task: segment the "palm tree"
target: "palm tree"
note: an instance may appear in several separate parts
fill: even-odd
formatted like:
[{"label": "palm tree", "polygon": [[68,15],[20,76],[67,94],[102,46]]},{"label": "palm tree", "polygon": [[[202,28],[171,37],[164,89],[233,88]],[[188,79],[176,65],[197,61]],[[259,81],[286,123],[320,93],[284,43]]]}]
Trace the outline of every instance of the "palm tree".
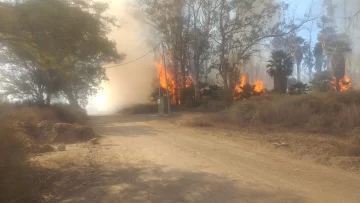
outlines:
[{"label": "palm tree", "polygon": [[271,59],[268,61],[267,70],[268,75],[274,79],[274,91],[280,93],[286,93],[287,87],[287,78],[293,73],[294,65],[293,57],[289,54],[283,51],[275,51],[271,53]]},{"label": "palm tree", "polygon": [[301,37],[296,37],[294,47],[295,45],[294,52],[294,60],[296,61],[297,69],[297,81],[300,82],[301,80],[301,71],[300,66],[304,56],[303,51],[303,47],[305,47],[305,39],[304,39]]}]

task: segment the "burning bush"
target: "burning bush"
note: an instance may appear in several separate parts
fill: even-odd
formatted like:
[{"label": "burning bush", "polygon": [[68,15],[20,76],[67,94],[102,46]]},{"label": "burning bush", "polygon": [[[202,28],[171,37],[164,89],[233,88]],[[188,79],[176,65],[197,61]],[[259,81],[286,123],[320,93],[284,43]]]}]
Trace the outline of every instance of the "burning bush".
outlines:
[{"label": "burning bush", "polygon": [[246,74],[241,74],[241,77],[239,83],[235,85],[235,87],[233,93],[233,99],[236,100],[243,100],[251,98],[253,96],[257,96],[263,94],[265,91],[263,87],[263,82],[259,80],[257,81],[252,85],[248,83],[247,82],[247,78]]},{"label": "burning bush", "polygon": [[318,92],[326,92],[339,89],[340,92],[343,92],[351,90],[352,82],[351,84],[351,79],[347,76],[345,76],[337,82],[336,78],[332,77],[330,72],[328,71],[324,71],[322,72],[316,73],[313,79],[310,83],[311,85],[311,89],[312,89]]}]

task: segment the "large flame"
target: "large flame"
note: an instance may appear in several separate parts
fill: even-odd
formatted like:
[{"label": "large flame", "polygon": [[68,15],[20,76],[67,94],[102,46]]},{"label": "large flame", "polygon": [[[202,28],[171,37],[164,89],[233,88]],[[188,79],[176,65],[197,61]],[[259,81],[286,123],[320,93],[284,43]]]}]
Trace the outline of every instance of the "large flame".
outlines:
[{"label": "large flame", "polygon": [[157,68],[159,80],[160,86],[164,89],[166,89],[167,88],[169,92],[169,96],[171,97],[171,102],[174,104],[176,104],[176,99],[174,95],[176,94],[175,87],[176,87],[176,83],[171,73],[170,72],[165,70],[165,65],[164,67],[163,62],[156,62],[155,64]]},{"label": "large flame", "polygon": [[[176,78],[173,74],[171,70],[171,67],[167,66],[167,69],[165,69],[164,61],[163,59],[164,55],[159,54],[160,58],[158,62],[155,62],[155,66],[157,67],[159,81],[161,88],[165,89],[166,90],[168,88],[170,99],[171,97],[171,103],[175,105],[179,105],[181,101],[177,101],[177,98],[180,98],[181,87],[177,87]],[[184,87],[189,88],[193,83],[192,79],[188,76],[186,78],[186,83]]]},{"label": "large flame", "polygon": [[255,89],[254,87],[255,92],[259,93],[264,92],[264,85],[263,81],[259,80],[255,82]]},{"label": "large flame", "polygon": [[[351,87],[352,83],[351,84],[351,79],[347,76],[343,77],[345,78],[339,80],[339,85],[341,93],[342,92],[348,91]],[[334,90],[336,90],[336,80],[335,78],[331,81],[331,85]]]},{"label": "large flame", "polygon": [[[238,83],[235,87],[234,92],[235,90],[234,98],[235,100],[240,98],[239,93],[242,93],[243,91],[243,86],[244,88],[246,84],[250,84],[247,82],[247,78],[246,74],[241,74],[241,78],[240,83]],[[259,93],[265,92],[264,91],[264,85],[263,81],[259,80],[257,80],[254,84],[254,92]]]}]

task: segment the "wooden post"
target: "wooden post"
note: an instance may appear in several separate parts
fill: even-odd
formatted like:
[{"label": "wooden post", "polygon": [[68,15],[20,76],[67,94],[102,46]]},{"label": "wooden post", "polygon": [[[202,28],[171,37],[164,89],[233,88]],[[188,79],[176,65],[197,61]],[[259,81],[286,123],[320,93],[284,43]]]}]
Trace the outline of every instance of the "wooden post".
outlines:
[{"label": "wooden post", "polygon": [[165,71],[165,76],[166,90],[167,94],[168,106],[168,115],[171,115],[171,103],[170,98],[168,85],[167,70],[165,55],[165,48],[164,44],[162,44],[163,58],[164,67]]}]

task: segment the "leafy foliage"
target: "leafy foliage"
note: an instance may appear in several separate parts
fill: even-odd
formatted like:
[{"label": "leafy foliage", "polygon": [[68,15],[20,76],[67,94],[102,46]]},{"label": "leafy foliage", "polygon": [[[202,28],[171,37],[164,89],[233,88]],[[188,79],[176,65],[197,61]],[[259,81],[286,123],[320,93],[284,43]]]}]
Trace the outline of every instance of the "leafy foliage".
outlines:
[{"label": "leafy foliage", "polygon": [[313,79],[310,83],[311,85],[311,89],[318,92],[327,92],[331,90],[331,83],[332,77],[330,72],[328,71],[322,71],[324,72],[319,72],[315,74]]},{"label": "leafy foliage", "polygon": [[269,75],[270,76],[274,78],[277,74],[283,74],[286,76],[290,76],[291,74],[292,76],[294,63],[292,58],[291,55],[288,54],[283,51],[276,51],[271,53],[271,58],[268,62],[267,69],[268,67],[267,72]]},{"label": "leafy foliage", "polygon": [[108,24],[116,25],[115,19],[104,15],[108,4],[96,3],[89,1],[78,1],[74,2],[63,0],[51,0],[47,1],[37,0],[27,0],[16,4],[6,3],[5,5],[11,18],[6,18],[4,29],[0,29],[0,44],[2,54],[6,56],[1,59],[4,69],[2,76],[6,81],[2,82],[5,89],[3,93],[19,99],[31,99],[36,101],[40,104],[50,104],[52,96],[64,96],[74,106],[78,107],[87,105],[87,98],[97,92],[102,81],[107,80],[105,72],[101,67],[102,63],[123,60],[124,55],[117,52],[114,42],[110,41],[106,36],[109,30]]},{"label": "leafy foliage", "polygon": [[298,95],[307,94],[309,90],[309,88],[308,84],[302,83],[303,82],[299,82],[295,84],[294,84],[289,87],[289,94],[294,95]]}]

